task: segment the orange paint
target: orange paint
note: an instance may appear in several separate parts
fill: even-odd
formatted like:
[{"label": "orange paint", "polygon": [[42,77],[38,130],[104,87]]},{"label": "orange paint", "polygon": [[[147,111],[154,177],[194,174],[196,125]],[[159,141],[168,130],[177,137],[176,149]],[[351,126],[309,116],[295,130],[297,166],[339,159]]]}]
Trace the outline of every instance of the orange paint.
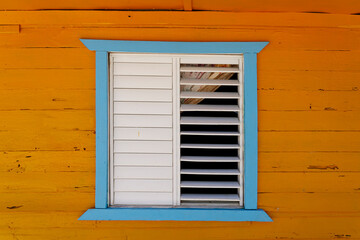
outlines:
[{"label": "orange paint", "polygon": [[[102,11],[0,11],[0,23],[12,26],[21,25],[20,32],[0,32],[0,185],[0,239],[151,239],[222,239],[305,239],[360,238],[359,189],[360,163],[360,113],[359,55],[360,49],[360,17],[355,15],[298,13],[303,11],[352,12],[358,3],[351,1],[331,1],[322,6],[305,2],[274,1],[270,7],[261,1],[224,2],[192,0],[192,10],[211,9],[246,11],[274,11],[277,5],[280,11],[297,13],[178,12]],[[270,41],[269,45],[260,53],[258,66],[259,132],[259,204],[273,219],[274,223],[176,222],[135,222],[77,221],[78,217],[89,208],[94,207],[95,153],[95,56],[80,43],[79,38],[138,40],[187,41]],[[37,2],[32,5],[18,1],[0,3],[3,9],[85,8],[74,2]],[[123,1],[88,1],[86,8],[149,7],[142,1],[134,1],[130,4]],[[151,1],[156,8],[184,9],[184,0],[172,2]]]}]

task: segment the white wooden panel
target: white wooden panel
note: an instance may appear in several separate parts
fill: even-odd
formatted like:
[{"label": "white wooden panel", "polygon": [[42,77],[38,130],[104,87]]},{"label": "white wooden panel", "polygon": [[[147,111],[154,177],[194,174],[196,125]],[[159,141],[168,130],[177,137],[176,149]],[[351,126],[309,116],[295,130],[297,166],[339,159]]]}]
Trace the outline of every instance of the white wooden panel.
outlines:
[{"label": "white wooden panel", "polygon": [[124,154],[116,153],[118,154],[114,154],[114,165],[117,166],[172,166],[172,154]]},{"label": "white wooden panel", "polygon": [[180,63],[183,64],[239,64],[239,56],[235,57],[217,57],[198,56],[200,57],[194,56],[190,56],[192,57],[181,57],[180,59]]},{"label": "white wooden panel", "polygon": [[119,153],[172,153],[172,141],[121,141],[117,140],[115,141],[114,142],[114,152]]},{"label": "white wooden panel", "polygon": [[135,192],[115,192],[114,204],[123,205],[172,205],[172,193],[155,193]]},{"label": "white wooden panel", "polygon": [[172,90],[163,90],[143,89],[114,89],[114,101],[137,101],[135,102],[144,101],[164,101],[171,102],[172,100]]},{"label": "white wooden panel", "polygon": [[111,55],[114,57],[114,62],[128,62],[128,63],[132,62],[137,63],[135,62],[152,63],[172,63],[172,56],[166,56],[139,54],[118,54],[116,53]]},{"label": "white wooden panel", "polygon": [[114,102],[114,114],[172,114],[172,103],[155,102]]},{"label": "white wooden panel", "polygon": [[120,180],[115,180],[114,186],[114,190],[117,191],[133,192],[137,191],[146,192],[172,192],[172,180],[150,180],[130,179],[118,179]]},{"label": "white wooden panel", "polygon": [[124,179],[122,178],[129,179],[172,179],[172,167],[140,167],[116,166],[114,169],[114,178],[119,179]]},{"label": "white wooden panel", "polygon": [[172,140],[172,128],[115,128],[114,131],[114,139],[117,140]]},{"label": "white wooden panel", "polygon": [[172,116],[170,115],[115,115],[114,118],[114,127],[172,127]]},{"label": "white wooden panel", "polygon": [[239,136],[240,134],[239,132],[231,131],[232,132],[228,131],[182,131],[181,130],[180,135],[196,135],[201,136],[205,135],[214,136]]},{"label": "white wooden panel", "polygon": [[156,63],[114,63],[114,75],[137,75],[144,76],[142,75],[161,76],[171,76],[172,74],[172,64]]},{"label": "white wooden panel", "polygon": [[167,77],[145,76],[114,76],[114,88],[152,88],[171,89],[172,87],[172,77]]}]

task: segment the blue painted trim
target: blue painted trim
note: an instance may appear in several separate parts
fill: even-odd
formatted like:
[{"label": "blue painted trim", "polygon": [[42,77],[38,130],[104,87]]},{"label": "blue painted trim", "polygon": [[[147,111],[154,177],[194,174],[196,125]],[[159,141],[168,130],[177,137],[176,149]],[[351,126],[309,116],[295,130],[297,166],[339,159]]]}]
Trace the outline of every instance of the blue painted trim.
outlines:
[{"label": "blue painted trim", "polygon": [[168,220],[183,221],[249,221],[270,222],[273,220],[262,210],[227,209],[193,209],[171,208],[109,208],[107,209],[90,209],[78,219],[81,220],[146,220],[144,221],[153,220],[164,221]]},{"label": "blue painted trim", "polygon": [[108,161],[109,157],[108,150],[109,152],[108,143],[108,52],[96,52],[96,173],[95,206],[97,208],[108,208]]},{"label": "blue painted trim", "polygon": [[258,152],[258,126],[257,103],[257,58],[256,54],[244,54],[244,205],[245,209],[257,209],[257,192]]},{"label": "blue painted trim", "polygon": [[[262,210],[257,208],[257,77],[256,54],[269,43],[265,42],[161,42],[101,40],[81,39],[85,46],[96,51],[96,172],[95,209],[90,209],[79,218],[81,220],[171,220],[194,221],[272,221],[270,217]],[[244,203],[245,209],[196,209],[174,208],[108,208],[108,160],[109,156],[108,149],[108,65],[108,52],[113,52],[162,53],[184,53],[191,54],[195,53],[214,54],[244,54],[244,106],[245,110],[244,115],[245,150],[244,177]]]},{"label": "blue painted trim", "polygon": [[149,41],[131,41],[109,40],[81,39],[81,42],[89,49],[95,51],[122,52],[147,53],[176,53],[199,54],[232,54],[255,53],[260,52],[269,42],[171,42]]}]

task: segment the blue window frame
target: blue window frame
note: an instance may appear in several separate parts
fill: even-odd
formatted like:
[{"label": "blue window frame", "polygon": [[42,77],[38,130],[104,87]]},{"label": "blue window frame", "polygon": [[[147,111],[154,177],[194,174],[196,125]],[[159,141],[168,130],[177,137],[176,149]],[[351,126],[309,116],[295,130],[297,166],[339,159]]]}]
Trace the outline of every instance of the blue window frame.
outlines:
[{"label": "blue window frame", "polygon": [[[272,221],[265,211],[257,208],[257,163],[258,155],[257,92],[257,55],[269,42],[175,42],[141,41],[98,40],[91,39],[80,39],[89,50],[96,51],[96,176],[95,209],[88,209],[78,220],[170,220],[193,221]],[[109,70],[108,57],[109,52],[145,53],[204,54],[243,54],[244,58],[244,172],[244,209],[227,209],[181,208],[112,208],[108,206],[108,160],[109,156],[108,149],[108,134],[109,130],[108,119],[108,74]]]}]

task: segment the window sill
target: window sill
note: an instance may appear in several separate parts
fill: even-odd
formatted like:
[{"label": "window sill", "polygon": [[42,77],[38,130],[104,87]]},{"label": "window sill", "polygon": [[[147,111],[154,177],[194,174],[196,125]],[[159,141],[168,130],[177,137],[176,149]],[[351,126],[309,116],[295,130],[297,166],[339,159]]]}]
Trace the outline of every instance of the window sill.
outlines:
[{"label": "window sill", "polygon": [[210,209],[168,208],[108,208],[104,209],[88,209],[78,220],[132,220],[155,221],[236,221],[247,221],[270,222],[273,220],[267,215],[267,213],[260,209],[253,210],[237,209]]}]

